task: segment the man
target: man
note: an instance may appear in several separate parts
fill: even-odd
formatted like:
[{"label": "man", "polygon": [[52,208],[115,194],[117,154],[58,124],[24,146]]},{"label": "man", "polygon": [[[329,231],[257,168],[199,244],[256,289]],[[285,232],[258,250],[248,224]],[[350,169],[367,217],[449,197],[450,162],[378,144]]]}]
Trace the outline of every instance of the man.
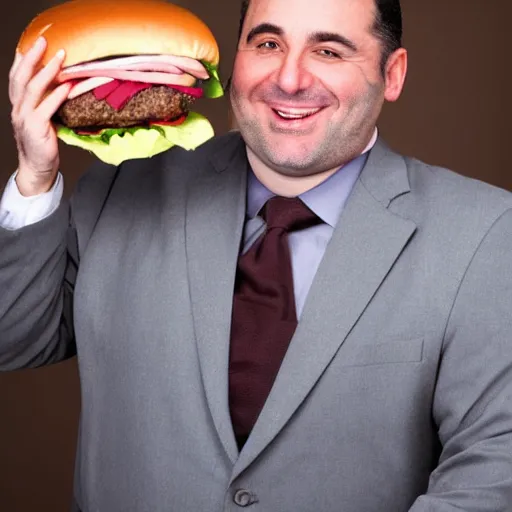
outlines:
[{"label": "man", "polygon": [[[59,55],[37,76],[32,74],[45,43],[14,63],[10,84],[14,128],[19,150],[19,169],[4,191],[4,228],[0,233],[0,365],[3,370],[47,364],[78,354],[83,399],[76,473],[75,508],[84,511],[233,511],[241,509],[270,512],[435,512],[492,512],[512,510],[512,198],[509,193],[393,153],[377,135],[375,127],[382,103],[398,99],[406,76],[407,55],[400,42],[400,8],[398,0],[294,0],[252,0],[243,6],[242,27],[231,87],[232,106],[240,131],[213,139],[192,154],[176,149],[149,160],[127,162],[118,169],[100,164],[82,177],[70,205],[60,200],[57,143],[48,120],[66,95],[65,86],[42,101],[45,88],[60,67]],[[49,202],[35,213],[20,205],[41,200]]]}]

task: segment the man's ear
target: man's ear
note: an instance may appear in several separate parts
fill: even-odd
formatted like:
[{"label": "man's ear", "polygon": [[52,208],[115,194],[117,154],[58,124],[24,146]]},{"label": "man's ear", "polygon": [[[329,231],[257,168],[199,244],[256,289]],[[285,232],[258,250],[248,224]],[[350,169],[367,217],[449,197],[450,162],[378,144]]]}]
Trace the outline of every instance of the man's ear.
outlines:
[{"label": "man's ear", "polygon": [[400,96],[403,89],[407,72],[408,57],[407,52],[404,48],[398,49],[389,56],[386,66],[385,75],[385,99],[390,102],[396,101]]}]

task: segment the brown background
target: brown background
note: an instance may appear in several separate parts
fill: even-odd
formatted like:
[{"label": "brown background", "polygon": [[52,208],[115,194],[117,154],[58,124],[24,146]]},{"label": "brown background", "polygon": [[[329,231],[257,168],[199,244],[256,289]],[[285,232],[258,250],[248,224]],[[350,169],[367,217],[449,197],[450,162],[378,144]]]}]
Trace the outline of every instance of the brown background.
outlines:
[{"label": "brown background", "polygon": [[[512,190],[512,181],[507,148],[511,108],[509,73],[511,44],[508,36],[512,11],[512,2],[508,0],[403,0],[405,43],[410,55],[409,75],[404,93],[398,103],[386,106],[380,124],[380,131],[394,148],[432,163],[447,166],[459,172]],[[47,368],[0,375],[0,511],[67,511],[70,503],[77,423],[80,405],[78,374],[75,360]],[[47,0],[15,0],[3,14],[0,33],[1,40],[0,71],[1,80],[0,113],[1,146],[0,189],[16,166],[16,154],[10,126],[10,106],[7,94],[8,73],[17,40],[25,25],[39,12],[59,2]],[[220,44],[222,64],[221,71],[224,81],[228,77],[234,54],[239,14],[239,0],[183,0],[174,2],[192,9],[209,24]],[[66,193],[70,192],[78,176],[92,161],[92,157],[77,148],[62,145],[62,165],[66,178]],[[229,129],[228,103],[225,99],[201,100],[196,109],[208,116],[219,134]]]}]

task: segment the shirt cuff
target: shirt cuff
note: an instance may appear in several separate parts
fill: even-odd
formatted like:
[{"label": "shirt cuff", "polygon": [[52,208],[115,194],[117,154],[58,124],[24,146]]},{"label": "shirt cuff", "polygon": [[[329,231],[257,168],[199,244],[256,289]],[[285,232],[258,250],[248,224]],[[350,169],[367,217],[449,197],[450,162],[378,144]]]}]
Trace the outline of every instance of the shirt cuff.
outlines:
[{"label": "shirt cuff", "polygon": [[49,216],[59,207],[63,194],[63,179],[61,173],[58,173],[56,180],[52,188],[48,192],[28,197],[24,196],[20,193],[15,180],[17,174],[17,170],[9,179],[0,200],[0,227],[10,230],[14,230],[22,228],[40,221]]}]

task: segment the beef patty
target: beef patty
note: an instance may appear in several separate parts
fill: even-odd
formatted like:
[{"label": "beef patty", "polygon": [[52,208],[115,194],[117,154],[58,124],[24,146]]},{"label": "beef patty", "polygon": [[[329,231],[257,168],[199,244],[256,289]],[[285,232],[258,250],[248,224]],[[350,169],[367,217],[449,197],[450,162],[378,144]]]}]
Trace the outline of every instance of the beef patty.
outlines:
[{"label": "beef patty", "polygon": [[117,110],[112,107],[104,100],[97,100],[91,91],[64,102],[57,112],[57,118],[63,124],[71,128],[102,127],[126,127],[140,125],[149,120],[173,119],[187,113],[190,105],[194,99],[190,96],[179,92],[164,85],[158,85],[140,91],[131,98],[122,109]]}]

